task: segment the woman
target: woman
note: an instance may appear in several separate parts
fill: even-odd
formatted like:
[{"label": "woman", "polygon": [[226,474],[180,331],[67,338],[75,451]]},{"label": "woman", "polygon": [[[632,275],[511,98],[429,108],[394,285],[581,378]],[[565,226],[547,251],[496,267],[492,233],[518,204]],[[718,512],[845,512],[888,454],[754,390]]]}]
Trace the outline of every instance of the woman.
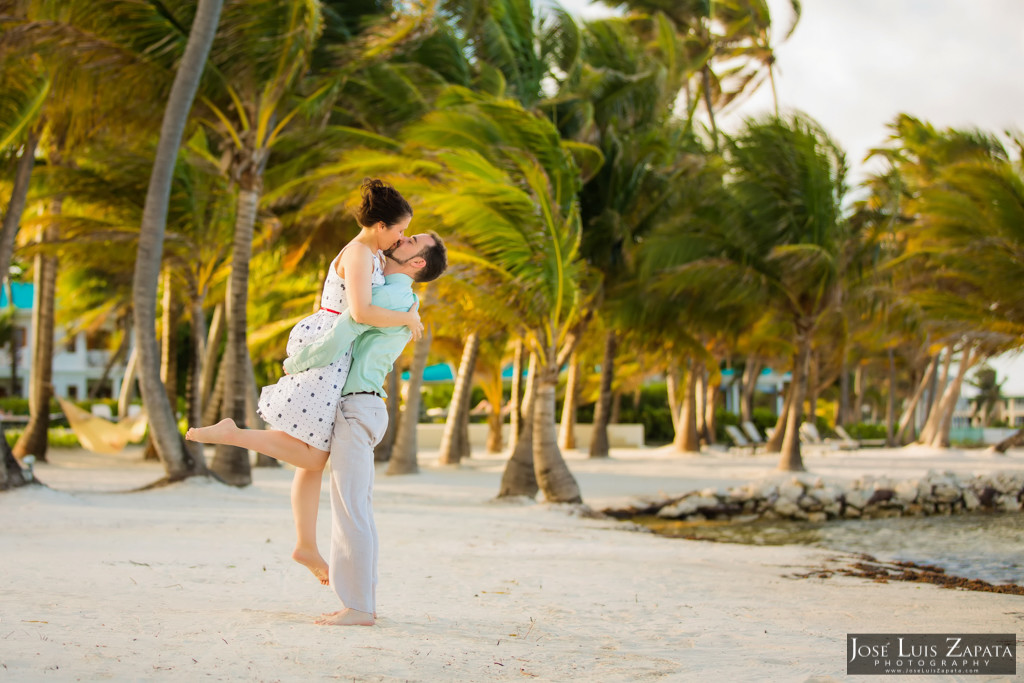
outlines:
[{"label": "woman", "polygon": [[[328,566],[318,549],[316,541],[316,522],[322,474],[328,456],[336,409],[352,357],[347,354],[329,366],[284,376],[274,385],[264,387],[258,405],[258,414],[272,429],[239,429],[230,418],[211,426],[189,429],[185,438],[197,442],[231,445],[254,450],[297,466],[290,495],[298,540],[292,558],[307,567],[323,585],[328,585]],[[415,340],[421,336],[423,328],[417,311],[399,312],[371,305],[371,287],[383,285],[384,252],[399,244],[412,218],[411,205],[390,185],[378,179],[366,179],[362,186],[362,202],[356,217],[362,230],[333,260],[325,280],[320,309],[295,325],[290,333],[286,351],[290,356],[331,330],[337,316],[350,309],[353,320],[377,327],[408,326]]]}]

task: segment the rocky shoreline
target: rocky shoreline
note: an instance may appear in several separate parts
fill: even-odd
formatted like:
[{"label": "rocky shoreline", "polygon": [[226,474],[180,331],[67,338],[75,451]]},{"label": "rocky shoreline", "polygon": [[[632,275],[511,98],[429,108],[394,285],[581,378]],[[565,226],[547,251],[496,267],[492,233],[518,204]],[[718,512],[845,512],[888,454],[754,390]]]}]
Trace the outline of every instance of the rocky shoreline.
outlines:
[{"label": "rocky shoreline", "polygon": [[969,512],[1004,512],[1021,511],[1024,506],[1024,474],[1015,472],[999,472],[964,478],[952,472],[938,472],[931,470],[924,477],[899,481],[867,475],[849,482],[828,481],[811,475],[796,475],[786,480],[777,478],[730,488],[704,489],[665,499],[646,499],[625,507],[602,510],[607,515],[619,519],[650,515],[668,519],[696,522],[710,520],[750,521],[759,520],[802,520],[821,522],[837,519],[877,518],[957,514]]}]

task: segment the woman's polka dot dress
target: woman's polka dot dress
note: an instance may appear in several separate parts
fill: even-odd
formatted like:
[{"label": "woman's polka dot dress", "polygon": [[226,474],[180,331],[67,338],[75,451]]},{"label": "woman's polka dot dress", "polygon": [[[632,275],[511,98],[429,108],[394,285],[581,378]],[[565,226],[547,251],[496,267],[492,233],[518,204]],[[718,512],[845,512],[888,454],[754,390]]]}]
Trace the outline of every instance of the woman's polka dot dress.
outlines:
[{"label": "woman's polka dot dress", "polygon": [[[292,375],[285,375],[275,384],[263,388],[258,404],[258,414],[271,428],[283,431],[318,449],[328,451],[335,418],[335,412],[350,366],[351,356],[348,350],[343,357],[326,367],[314,368]],[[348,307],[344,282],[335,270],[337,256],[330,266],[324,285],[320,310],[300,321],[290,332],[286,350],[288,356],[294,355],[297,351],[325,334],[335,324],[337,313],[343,313]],[[374,262],[371,278],[371,286],[384,285],[383,253],[379,252]]]}]

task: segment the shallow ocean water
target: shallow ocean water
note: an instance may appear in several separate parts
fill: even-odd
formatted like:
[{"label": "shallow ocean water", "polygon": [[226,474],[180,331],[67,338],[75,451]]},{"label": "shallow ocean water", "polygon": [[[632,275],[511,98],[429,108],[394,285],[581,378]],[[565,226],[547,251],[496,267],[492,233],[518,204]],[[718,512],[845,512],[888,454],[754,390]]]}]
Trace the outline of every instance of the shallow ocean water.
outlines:
[{"label": "shallow ocean water", "polygon": [[1024,513],[1000,513],[857,520],[839,520],[817,523],[800,521],[728,522],[686,522],[649,517],[633,519],[663,536],[755,545],[804,545],[848,552],[869,554],[880,560],[899,560],[942,567],[948,574],[1000,584],[1011,583],[1024,586]]}]

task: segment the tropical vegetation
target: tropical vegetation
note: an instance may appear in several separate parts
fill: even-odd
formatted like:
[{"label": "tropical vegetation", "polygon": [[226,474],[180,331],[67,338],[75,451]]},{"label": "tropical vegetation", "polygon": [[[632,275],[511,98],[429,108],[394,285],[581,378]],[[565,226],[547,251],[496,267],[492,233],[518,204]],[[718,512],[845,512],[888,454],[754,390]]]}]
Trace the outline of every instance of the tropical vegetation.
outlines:
[{"label": "tropical vegetation", "polygon": [[[393,473],[415,472],[422,368],[430,359],[458,365],[440,461],[453,465],[468,456],[467,423],[485,396],[490,449],[510,454],[499,494],[578,504],[583,495],[563,456],[578,416],[592,419],[591,457],[609,455],[608,425],[624,417],[646,421],[683,455],[724,439],[723,427],[749,422],[768,427],[781,470],[801,470],[802,424],[882,424],[887,442],[948,445],[956,402],[972,368],[1024,344],[1024,170],[1021,138],[975,130],[941,129],[902,113],[875,152],[881,168],[860,187],[851,187],[846,154],[817,122],[775,100],[775,109],[727,130],[721,119],[764,83],[774,88],[774,47],[797,27],[801,3],[792,2],[794,22],[779,30],[765,0],[674,2],[622,0],[609,17],[582,21],[556,6],[531,0],[391,2],[387,0],[168,0],[13,0],[0,3],[0,205],[0,276],[32,278],[36,289],[28,424],[0,466],[0,489],[24,483],[17,456],[46,457],[55,324],[110,330],[111,351],[134,371],[149,420],[152,452],[163,461],[168,482],[204,474],[241,487],[253,480],[248,452],[221,446],[212,459],[180,437],[177,406],[190,426],[225,417],[254,427],[256,387],[277,379],[289,327],[315,307],[326,266],[357,229],[351,213],[362,177],[390,180],[416,207],[413,231],[437,230],[449,244],[450,272],[421,290],[429,330],[395,369],[413,368],[403,403],[391,388],[394,429],[378,452]],[[765,367],[790,375],[785,397],[756,396],[758,378]],[[997,378],[981,372],[978,405],[987,415],[1000,397]],[[739,397],[736,416],[723,411],[725,393]],[[501,380],[514,358],[515,381]],[[135,384],[127,375],[123,403]]]}]

